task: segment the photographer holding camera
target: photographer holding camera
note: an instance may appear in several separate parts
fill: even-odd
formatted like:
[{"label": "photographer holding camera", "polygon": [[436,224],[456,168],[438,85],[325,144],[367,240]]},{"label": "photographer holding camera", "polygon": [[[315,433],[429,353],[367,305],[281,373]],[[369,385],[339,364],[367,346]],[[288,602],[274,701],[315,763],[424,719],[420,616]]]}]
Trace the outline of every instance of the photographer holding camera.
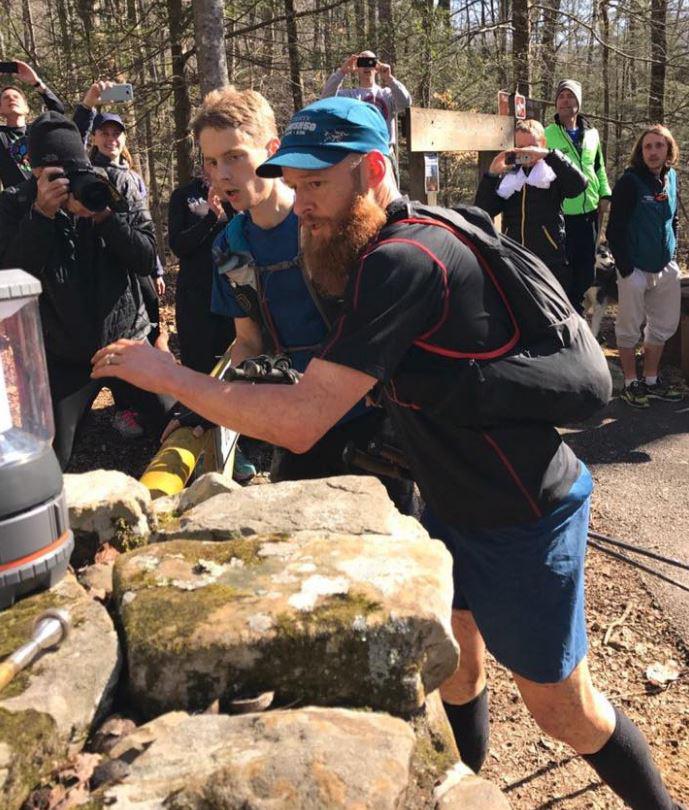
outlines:
[{"label": "photographer holding camera", "polygon": [[[324,86],[321,97],[340,96],[354,98],[371,104],[378,108],[387,124],[390,144],[394,146],[397,142],[396,115],[411,106],[412,98],[406,87],[392,75],[390,65],[378,60],[374,52],[367,50],[348,57],[338,69],[329,77]],[[354,88],[341,88],[347,75],[356,73],[358,80],[358,86]],[[376,76],[380,76],[381,86],[376,81]]]},{"label": "photographer holding camera", "polygon": [[[55,421],[55,450],[63,470],[69,462],[78,424],[103,386],[111,387],[111,381],[91,381],[89,359],[95,349],[120,336],[143,341],[152,329],[136,277],[150,275],[155,263],[155,240],[152,221],[139,211],[128,211],[126,200],[118,193],[103,170],[95,169],[86,158],[77,125],[58,113],[48,112],[38,117],[28,130],[28,152],[33,178],[0,194],[0,268],[20,267],[41,280],[40,308]],[[141,407],[153,417],[163,417],[163,402],[148,394],[140,399]]]}]

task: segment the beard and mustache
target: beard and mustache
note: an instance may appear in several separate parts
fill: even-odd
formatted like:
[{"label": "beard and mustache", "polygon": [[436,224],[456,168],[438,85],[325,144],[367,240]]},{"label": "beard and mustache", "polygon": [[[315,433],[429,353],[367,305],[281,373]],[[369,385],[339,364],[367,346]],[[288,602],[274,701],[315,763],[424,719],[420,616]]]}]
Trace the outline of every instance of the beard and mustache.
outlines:
[{"label": "beard and mustache", "polygon": [[357,193],[348,212],[341,221],[330,221],[329,233],[324,235],[314,235],[308,227],[302,227],[301,238],[301,246],[304,263],[312,282],[320,294],[326,297],[341,298],[349,278],[356,267],[365,248],[386,222],[387,217],[384,209],[374,201]]}]

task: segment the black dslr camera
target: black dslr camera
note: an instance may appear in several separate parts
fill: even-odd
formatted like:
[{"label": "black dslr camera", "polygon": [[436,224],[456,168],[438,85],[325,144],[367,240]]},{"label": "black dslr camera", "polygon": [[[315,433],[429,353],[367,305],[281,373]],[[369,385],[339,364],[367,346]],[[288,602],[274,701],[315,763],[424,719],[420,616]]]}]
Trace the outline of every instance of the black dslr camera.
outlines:
[{"label": "black dslr camera", "polygon": [[126,200],[110,182],[106,175],[99,172],[92,167],[78,166],[76,167],[64,167],[51,173],[51,179],[66,177],[69,181],[69,189],[76,200],[92,213],[99,213],[108,208],[118,213],[126,212],[128,208]]}]

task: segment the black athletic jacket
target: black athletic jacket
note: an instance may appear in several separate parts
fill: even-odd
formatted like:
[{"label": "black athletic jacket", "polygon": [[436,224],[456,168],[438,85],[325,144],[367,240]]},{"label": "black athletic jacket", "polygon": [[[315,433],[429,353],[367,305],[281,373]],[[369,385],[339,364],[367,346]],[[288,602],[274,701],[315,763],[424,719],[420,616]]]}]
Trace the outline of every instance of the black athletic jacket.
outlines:
[{"label": "black athletic jacket", "polygon": [[576,167],[558,150],[552,150],[543,160],[554,171],[556,178],[546,190],[525,184],[520,192],[514,192],[507,200],[499,196],[497,190],[502,178],[498,176],[484,175],[480,182],[474,203],[485,210],[492,217],[502,213],[502,232],[526,247],[542,259],[547,266],[562,264],[565,260],[565,226],[561,207],[564,199],[578,196],[586,189],[587,181],[582,172]]},{"label": "black athletic jacket", "polygon": [[[170,248],[179,260],[178,286],[201,288],[209,301],[212,281],[213,265],[211,250],[214,239],[228,222],[219,220],[213,210],[201,216],[191,210],[189,206],[190,200],[206,199],[209,189],[200,178],[195,178],[189,183],[179,187],[173,191],[169,202],[168,217],[168,235]],[[228,204],[227,209],[231,218],[233,212]]]},{"label": "black athletic jacket", "polygon": [[114,214],[101,224],[95,224],[89,219],[78,219],[60,210],[53,221],[32,210],[38,188],[34,179],[0,193],[0,268],[21,268],[38,278],[44,288],[39,301],[45,344],[48,353],[66,362],[88,364],[93,353],[111,341],[123,337],[142,339],[150,332],[150,324],[135,275],[150,275],[154,267],[156,253],[154,232],[150,217],[143,217],[140,213]]}]

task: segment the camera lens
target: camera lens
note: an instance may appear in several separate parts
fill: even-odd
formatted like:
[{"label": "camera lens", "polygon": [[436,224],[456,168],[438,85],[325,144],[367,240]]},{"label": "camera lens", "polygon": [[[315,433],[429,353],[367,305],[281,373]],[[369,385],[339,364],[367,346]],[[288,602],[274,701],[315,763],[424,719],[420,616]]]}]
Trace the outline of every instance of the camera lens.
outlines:
[{"label": "camera lens", "polygon": [[70,190],[76,199],[86,208],[90,211],[96,213],[104,211],[108,205],[110,197],[108,187],[98,176],[93,173],[88,171],[69,173],[68,177],[70,181]]}]

